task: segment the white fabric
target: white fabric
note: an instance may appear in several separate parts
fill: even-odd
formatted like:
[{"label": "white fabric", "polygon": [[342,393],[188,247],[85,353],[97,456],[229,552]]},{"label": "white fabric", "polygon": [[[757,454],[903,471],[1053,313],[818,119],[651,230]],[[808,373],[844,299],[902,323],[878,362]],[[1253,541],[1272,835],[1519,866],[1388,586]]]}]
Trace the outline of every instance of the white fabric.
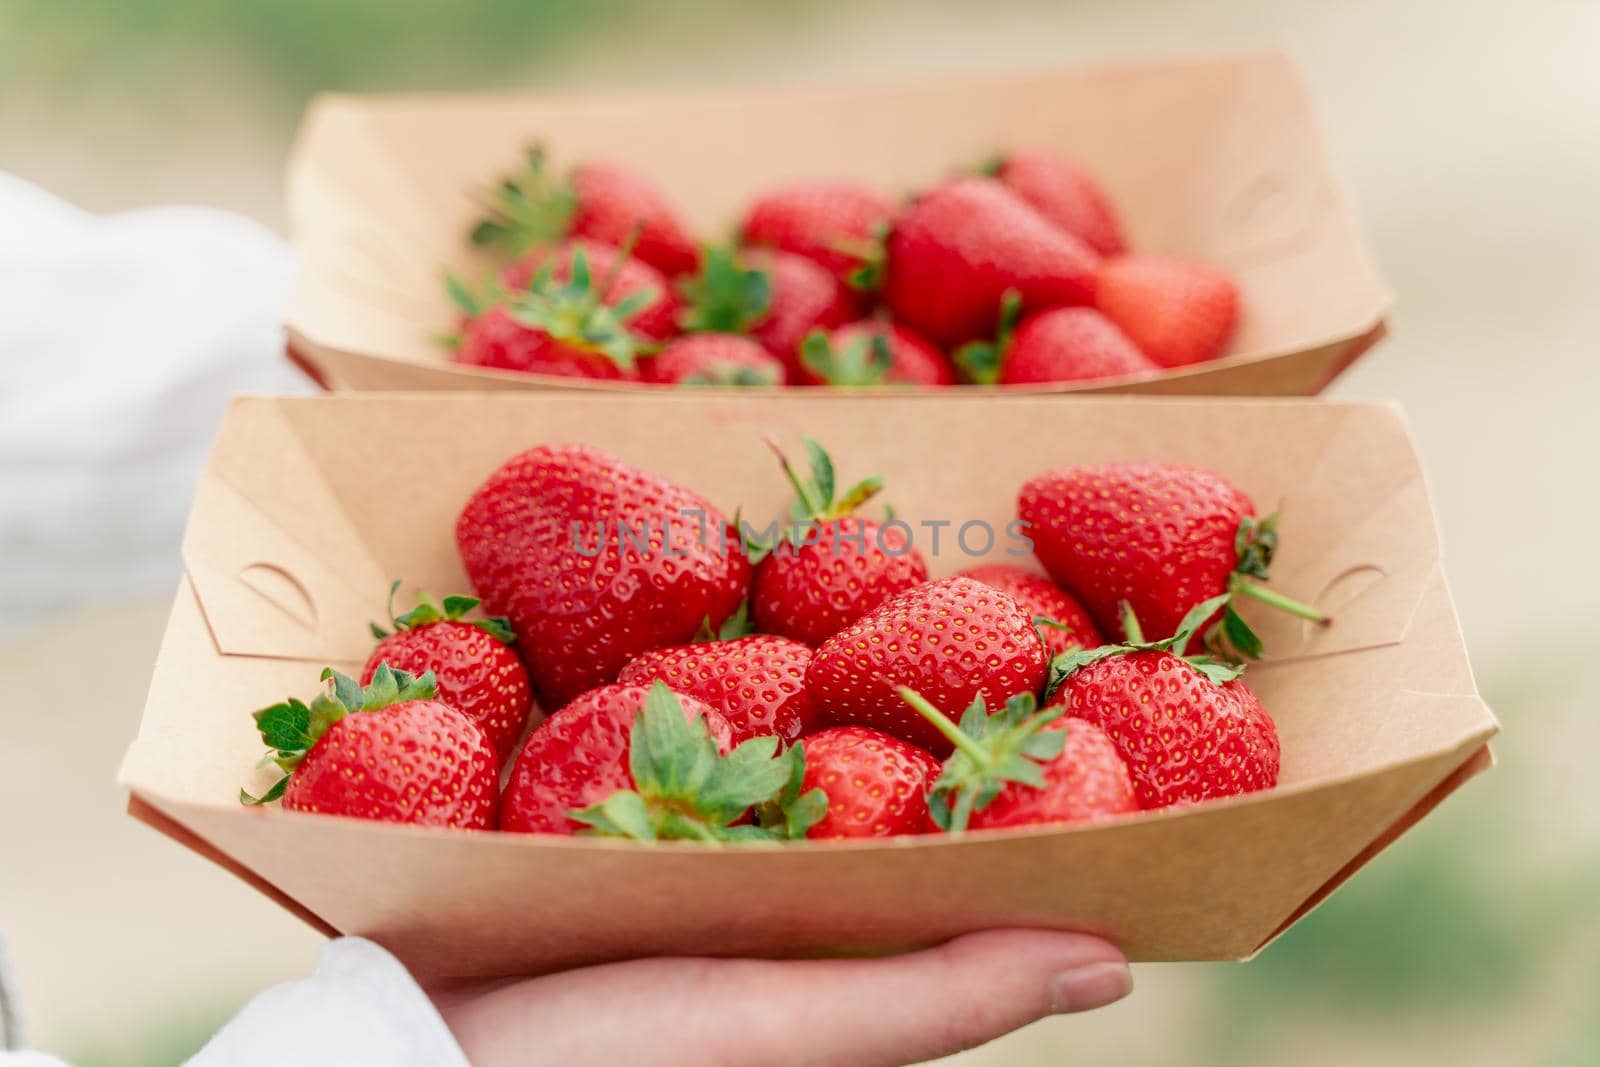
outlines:
[{"label": "white fabric", "polygon": [[225,212],[193,207],[155,208],[102,217],[86,213],[15,177],[0,173],[0,588],[5,591],[0,634],[79,603],[170,590],[180,571],[178,549],[192,489],[229,396],[239,392],[295,392],[312,388],[283,358],[280,320],[291,276],[292,258],[285,243],[258,223]]},{"label": "white fabric", "polygon": [[[358,938],[345,938],[329,942],[321,951],[314,976],[276,986],[259,994],[188,1062],[189,1067],[348,1067],[468,1067],[468,1062],[428,997],[395,958],[373,942]],[[0,1067],[66,1067],[61,1061],[39,1052],[0,1052]]]}]

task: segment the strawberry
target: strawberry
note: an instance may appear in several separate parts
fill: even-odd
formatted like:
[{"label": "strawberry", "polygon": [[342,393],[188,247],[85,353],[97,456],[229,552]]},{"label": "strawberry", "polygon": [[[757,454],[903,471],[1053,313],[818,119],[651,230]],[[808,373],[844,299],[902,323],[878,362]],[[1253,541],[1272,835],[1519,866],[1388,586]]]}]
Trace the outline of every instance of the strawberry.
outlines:
[{"label": "strawberry", "polygon": [[760,736],[775,736],[787,745],[809,731],[812,712],[804,686],[805,672],[813,655],[810,647],[787,638],[770,635],[746,635],[644,652],[624,666],[616,679],[621,684],[644,685],[659,679],[675,691],[699,699],[722,714],[737,742]]},{"label": "strawberry", "polygon": [[1078,648],[1099,646],[1105,642],[1099,630],[1085,608],[1068,592],[1041,575],[1007,564],[985,564],[963,570],[959,575],[984,583],[1009,595],[1035,620],[1048,653],[1052,656]]},{"label": "strawberry", "polygon": [[476,597],[446,596],[441,606],[420,595],[417,607],[398,617],[393,616],[392,600],[401,583],[397,580],[390,588],[392,633],[375,624],[371,627],[379,642],[364,666],[360,683],[370,685],[382,664],[417,675],[431,671],[436,680],[438,698],[479,726],[502,761],[511,754],[532,709],[532,693],[525,667],[510,646],[513,636],[508,620],[494,617],[467,622],[462,617],[479,605]]},{"label": "strawberry", "polygon": [[611,274],[595,283],[585,251],[577,249],[572,252],[567,281],[556,280],[556,261],[546,261],[525,289],[507,297],[507,303],[488,303],[470,294],[460,283],[450,278],[451,293],[468,317],[456,349],[456,360],[466,364],[520,372],[603,379],[636,378],[635,364],[640,340],[628,327],[629,321],[660,295],[652,290],[635,291],[614,304],[604,303],[600,294],[612,292],[627,258],[618,254],[611,264]]},{"label": "strawberry", "polygon": [[1237,795],[1274,787],[1280,767],[1280,746],[1274,722],[1250,689],[1237,677],[1242,669],[1204,658],[1184,659],[1180,654],[1204,620],[1221,608],[1226,596],[1199,603],[1182,621],[1173,637],[1147,644],[1134,624],[1128,643],[1069,653],[1052,662],[1050,704],[1063,708],[1068,716],[1100,726],[1126,762],[1140,807],[1147,809]]},{"label": "strawberry", "polygon": [[682,291],[688,305],[679,320],[685,331],[747,334],[784,362],[791,379],[801,380],[798,350],[803,339],[814,329],[830,329],[851,319],[856,313],[855,302],[834,276],[813,261],[790,253],[757,250],[734,253],[724,249],[707,249],[700,273],[682,283]]},{"label": "strawberry", "polygon": [[884,384],[943,386],[955,384],[955,376],[949,360],[929,341],[901,324],[868,319],[844,325],[828,333],[818,329],[807,335],[800,347],[800,362],[804,381],[808,384],[844,386],[870,386]]},{"label": "strawberry", "polygon": [[640,652],[691,640],[705,621],[720,625],[744,600],[751,568],[736,533],[704,498],[587,446],[544,445],[514,456],[474,491],[457,521],[456,538],[469,578],[488,610],[510,618],[538,697],[548,706],[560,705],[589,688],[612,681],[621,667]]},{"label": "strawberry", "polygon": [[665,341],[677,332],[677,318],[682,308],[669,281],[662,273],[643,261],[628,255],[621,249],[588,240],[577,239],[564,242],[552,249],[539,248],[505,267],[500,274],[500,280],[507,293],[513,295],[528,289],[542,267],[551,263],[553,281],[564,284],[571,281],[573,264],[579,253],[585,257],[591,276],[611,279],[609,286],[601,292],[601,300],[613,306],[639,294],[649,294],[649,300],[626,323],[632,333],[648,341]]},{"label": "strawberry", "polygon": [[981,384],[1034,384],[1116,378],[1154,374],[1162,369],[1137,349],[1119,329],[1096,310],[1080,307],[1047,309],[1030,315],[1017,324],[1020,301],[1013,291],[1003,301],[999,330],[994,341],[969,342],[956,351],[955,360],[970,379]]},{"label": "strawberry", "polygon": [[1111,201],[1099,184],[1081,168],[1063,159],[1044,152],[1022,150],[1008,153],[992,162],[985,170],[1055,225],[1078,238],[1099,254],[1105,256],[1121,255],[1127,251],[1121,225]]},{"label": "strawberry", "polygon": [[634,255],[670,277],[694,269],[698,259],[694,243],[661,192],[641,176],[615,165],[592,161],[575,167],[565,180],[553,177],[546,167],[543,150],[530,147],[523,170],[505,179],[491,194],[488,216],[477,223],[471,233],[473,244],[497,248],[515,260],[534,248],[574,236],[616,247],[635,239]]},{"label": "strawberry", "polygon": [[991,716],[981,695],[965,710],[959,726],[912,689],[902,688],[900,696],[951,742],[955,750],[937,779],[929,806],[934,823],[950,832],[1084,821],[1138,810],[1128,767],[1104,732],[1089,723],[1063,720],[1061,707],[1038,709],[1032,692],[1011,697]]},{"label": "strawberry", "polygon": [[805,771],[802,789],[820,789],[827,799],[826,814],[805,833],[811,839],[879,837],[926,833],[936,829],[929,816],[927,794],[940,772],[940,763],[928,752],[884,733],[861,726],[841,726],[814,733],[804,740]]},{"label": "strawberry", "polygon": [[[1277,545],[1276,514],[1257,519],[1255,506],[1246,494],[1215,473],[1195,467],[1161,463],[1116,463],[1098,466],[1066,467],[1039,475],[1023,485],[1017,512],[1033,541],[1036,556],[1053,579],[1076,594],[1107,634],[1121,619],[1119,605],[1126,601],[1139,621],[1155,632],[1172,632],[1193,605],[1228,592],[1256,599],[1326,626],[1323,614],[1262,585]],[[1260,642],[1231,604],[1222,612],[1217,629],[1200,628],[1215,648],[1225,639],[1239,654],[1258,656]]]},{"label": "strawberry", "polygon": [[[579,833],[646,840],[691,840],[706,842],[777,839],[801,836],[827,809],[821,793],[803,791],[804,749],[798,744],[781,753],[776,737],[759,737],[734,745],[726,721],[702,702],[675,693],[659,680],[649,687],[614,685],[591,691],[561,710],[529,738],[513,770],[502,801],[501,829],[520,832]],[[758,805],[775,826],[758,826],[747,819]]]},{"label": "strawberry", "polygon": [[1133,255],[1105,261],[1096,274],[1096,307],[1122,330],[1146,356],[1163,367],[1177,367],[1213,359],[1222,355],[1236,327],[1239,313],[1239,295],[1236,285],[1226,273],[1214,267],[1173,258]]},{"label": "strawberry", "polygon": [[966,707],[979,695],[998,703],[1020,693],[1038,693],[1045,680],[1049,656],[1030,616],[1007,594],[969,578],[953,577],[926,583],[890,599],[829,638],[816,651],[806,677],[806,686],[821,723],[867,725],[944,756],[950,751],[951,741],[899,697],[898,686],[916,686],[937,707]]},{"label": "strawberry", "polygon": [[905,523],[881,523],[854,515],[854,511],[882,489],[882,478],[868,478],[834,499],[835,474],[831,459],[817,442],[806,439],[812,477],[802,480],[774,441],[768,440],[796,494],[796,518],[805,524],[796,528],[792,537],[775,539],[776,543],[755,568],[751,599],[752,613],[759,629],[815,646],[894,595],[927,581],[927,565],[912,543]]},{"label": "strawberry", "polygon": [[645,381],[661,384],[724,386],[772,386],[785,384],[786,370],[784,363],[753,340],[739,335],[719,333],[699,333],[680,337],[670,342],[656,355],[641,364],[641,374]]},{"label": "strawberry", "polygon": [[1056,227],[999,183],[983,177],[964,177],[945,182],[917,198],[895,221],[886,243],[884,300],[896,318],[948,348],[994,333],[1004,295],[1009,290],[1017,290],[1025,313],[1049,307],[1092,303],[1096,254],[1078,239]]},{"label": "strawberry", "polygon": [[307,705],[296,699],[258,711],[253,715],[263,740],[273,751],[268,759],[287,773],[259,798],[241,791],[240,801],[253,806],[281,798],[284,809],[411,824],[492,830],[495,820],[499,766],[494,749],[482,730],[462,713],[435,699],[435,682],[431,672],[418,677],[381,665],[367,688],[328,668],[321,677],[333,685]]},{"label": "strawberry", "polygon": [[763,246],[798,255],[817,262],[846,285],[861,280],[861,271],[872,254],[872,247],[886,229],[894,209],[886,198],[860,184],[842,182],[799,183],[772,190],[758,197],[751,206],[741,226],[741,241],[748,246]]}]

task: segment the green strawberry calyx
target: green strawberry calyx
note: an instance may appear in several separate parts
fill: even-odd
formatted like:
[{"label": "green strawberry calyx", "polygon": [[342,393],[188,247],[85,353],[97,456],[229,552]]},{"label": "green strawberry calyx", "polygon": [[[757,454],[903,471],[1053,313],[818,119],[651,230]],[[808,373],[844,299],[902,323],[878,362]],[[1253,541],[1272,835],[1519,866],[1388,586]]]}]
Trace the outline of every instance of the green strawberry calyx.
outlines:
[{"label": "green strawberry calyx", "polygon": [[795,492],[795,500],[791,509],[793,518],[798,522],[823,522],[851,515],[884,488],[884,479],[876,474],[858,482],[836,498],[836,473],[831,457],[818,442],[810,438],[803,439],[810,470],[809,477],[801,477],[775,439],[769,435],[763,439],[775,455],[786,478]]},{"label": "green strawberry calyx", "polygon": [[694,643],[710,643],[733,640],[750,635],[754,631],[750,617],[748,600],[743,600],[733,612],[719,624],[714,624],[709,614],[704,617],[694,639]]},{"label": "green strawberry calyx", "polygon": [[364,687],[355,680],[328,667],[322,672],[321,679],[332,684],[307,705],[295,697],[252,713],[260,735],[270,750],[260,766],[275,765],[286,773],[258,798],[241,789],[240,802],[253,807],[280,799],[294,771],[317,742],[339,721],[351,713],[376,711],[404,701],[432,699],[438,690],[432,670],[418,676],[391,668],[385,663],[377,666],[370,684]]},{"label": "green strawberry calyx", "polygon": [[568,279],[564,283],[554,280],[554,260],[547,260],[530,281],[527,291],[510,296],[508,306],[513,316],[522,324],[540,330],[556,340],[602,355],[624,370],[633,370],[645,343],[628,329],[627,322],[655,302],[661,296],[653,289],[640,290],[611,305],[605,299],[630,254],[638,233],[637,227],[616,254],[611,270],[598,282],[593,278],[586,253],[581,247],[573,251]]},{"label": "green strawberry calyx", "polygon": [[1059,755],[1066,741],[1065,731],[1043,729],[1063,716],[1065,709],[1059,706],[1039,708],[1032,692],[1011,696],[1000,709],[991,714],[981,693],[964,712],[958,726],[913,689],[901,687],[898,694],[956,747],[929,795],[930,813],[939,826],[953,835],[966,831],[973,811],[986,809],[1008,782],[1018,782],[1033,788],[1044,788],[1042,765]]},{"label": "green strawberry calyx", "polygon": [[1221,660],[1212,656],[1183,656],[1182,652],[1201,625],[1214,614],[1229,604],[1232,594],[1224,594],[1195,605],[1184,617],[1173,636],[1148,642],[1131,608],[1125,601],[1122,605],[1122,622],[1126,640],[1089,649],[1075,649],[1056,656],[1050,663],[1045,690],[1045,700],[1049,700],[1075,671],[1110,657],[1144,651],[1163,651],[1173,653],[1213,683],[1220,685],[1239,677],[1245,669],[1240,663]]},{"label": "green strawberry calyx", "polygon": [[[446,596],[441,603],[436,603],[424,593],[418,592],[418,606],[396,617],[394,610],[394,598],[403,582],[398,578],[390,586],[387,611],[393,632],[374,622],[369,624],[372,635],[380,641],[392,633],[418,629],[440,621],[462,621],[466,615],[479,606],[481,602],[478,598],[463,596]],[[512,644],[515,638],[510,619],[502,616],[491,616],[469,621],[502,644]]]},{"label": "green strawberry calyx", "polygon": [[[1317,609],[1276,591],[1263,584],[1268,581],[1270,564],[1278,546],[1278,511],[1264,517],[1246,516],[1242,518],[1235,537],[1235,549],[1238,561],[1228,580],[1227,591],[1231,597],[1247,597],[1325,628],[1332,624],[1332,619]],[[1263,653],[1262,641],[1230,602],[1219,621],[1202,635],[1206,647],[1215,655],[1229,659],[1260,659]]]},{"label": "green strawberry calyx", "polygon": [[538,247],[558,241],[566,235],[578,205],[578,196],[570,181],[552,176],[542,146],[530,146],[525,151],[525,160],[521,169],[503,179],[485,198],[484,214],[470,230],[470,240],[476,246],[490,248],[509,258],[517,258]]},{"label": "green strawberry calyx", "polygon": [[892,355],[886,331],[879,330],[866,337],[857,337],[837,351],[825,330],[815,329],[804,338],[799,349],[799,357],[802,364],[827,384],[844,387],[865,387],[885,384],[892,365]]},{"label": "green strawberry calyx", "polygon": [[891,225],[887,221],[874,224],[868,238],[839,238],[829,243],[829,249],[853,257],[857,262],[844,272],[843,281],[852,290],[867,294],[875,293],[882,287],[887,267],[887,241]]},{"label": "green strawberry calyx", "polygon": [[[780,753],[777,737],[760,737],[744,741],[725,756],[719,752],[702,716],[688,717],[678,697],[661,681],[653,683],[631,727],[629,764],[635,788],[615,792],[600,803],[569,812],[569,817],[587,826],[580,834],[641,840],[684,840],[712,843],[781,840],[800,836],[826,812],[826,798],[817,789],[804,794],[798,789],[804,773],[804,751],[799,743]],[[758,807],[783,812],[777,826],[739,822],[746,814]]]},{"label": "green strawberry calyx", "polygon": [[683,387],[754,388],[782,385],[780,368],[776,365],[768,367],[749,367],[726,361],[717,361],[709,364],[696,372],[681,379],[677,384]]},{"label": "green strawberry calyx", "polygon": [[976,384],[992,385],[998,382],[1002,365],[1021,315],[1022,301],[1020,293],[1014,289],[1007,289],[1000,303],[996,333],[992,339],[969,342],[958,347],[952,355],[952,359],[968,380]]},{"label": "green strawberry calyx", "polygon": [[709,245],[703,251],[701,267],[698,273],[679,284],[686,305],[680,316],[679,326],[686,332],[708,332],[744,334],[762,323],[770,313],[772,301],[772,282],[770,273],[764,269],[747,266],[733,249]]}]

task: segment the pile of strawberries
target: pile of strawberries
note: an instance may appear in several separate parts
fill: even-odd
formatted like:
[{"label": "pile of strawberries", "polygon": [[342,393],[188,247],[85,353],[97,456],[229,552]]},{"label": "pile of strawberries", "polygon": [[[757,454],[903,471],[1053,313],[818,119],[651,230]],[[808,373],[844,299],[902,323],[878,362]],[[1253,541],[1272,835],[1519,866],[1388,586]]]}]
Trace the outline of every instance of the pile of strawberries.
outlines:
[{"label": "pile of strawberries", "polygon": [[1270,789],[1277,781],[1280,748],[1274,722],[1239,675],[1261,645],[1233,603],[1247,596],[1322,622],[1320,614],[1263,585],[1277,542],[1276,522],[1221,476],[1196,468],[1149,462],[1058,468],[1025,483],[1009,532],[1049,575],[996,561],[994,534],[979,546],[991,561],[936,580],[907,520],[862,512],[884,483],[873,477],[841,491],[828,453],[807,440],[809,474],[778,458],[795,496],[791,520],[756,531],[697,494],[584,445],[537,446],[506,461],[467,500],[454,531],[466,572],[492,618],[469,620],[478,598],[427,599],[374,634],[379,639],[359,681],[328,670],[329,687],[308,704],[294,699],[255,713],[271,761],[287,772],[254,804],[279,799],[292,810],[469,829],[715,842],[891,836],[1074,822]]},{"label": "pile of strawberries", "polygon": [[478,292],[454,278],[448,286],[463,315],[453,353],[464,364],[528,373],[664,384],[726,386],[1027,384],[1135,379],[1222,356],[1236,327],[1240,305],[1235,282],[1215,266],[1129,251],[1111,199],[1080,167],[1044,152],[1014,151],[969,174],[948,178],[899,205],[863,185],[841,182],[796,184],[770,191],[750,204],[732,244],[699,246],[661,193],[644,177],[617,166],[590,161],[556,177],[535,149],[523,170],[497,185],[471,239],[501,257],[497,275]]}]

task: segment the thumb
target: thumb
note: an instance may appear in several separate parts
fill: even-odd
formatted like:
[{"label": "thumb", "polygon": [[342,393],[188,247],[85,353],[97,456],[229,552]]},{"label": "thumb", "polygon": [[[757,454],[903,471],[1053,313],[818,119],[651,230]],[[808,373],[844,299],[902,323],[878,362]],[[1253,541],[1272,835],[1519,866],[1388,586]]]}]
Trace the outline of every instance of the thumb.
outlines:
[{"label": "thumb", "polygon": [[932,949],[881,959],[773,961],[693,959],[636,960],[527,980],[474,996],[460,991],[440,995],[440,1008],[474,1064],[491,1067],[501,1063],[763,1065],[827,1064],[831,1067],[871,1067],[919,1062],[973,1047],[1050,1014],[1092,1009],[1119,999],[1131,989],[1131,976],[1122,954],[1111,944],[1085,934],[1010,929],[971,934]]}]

